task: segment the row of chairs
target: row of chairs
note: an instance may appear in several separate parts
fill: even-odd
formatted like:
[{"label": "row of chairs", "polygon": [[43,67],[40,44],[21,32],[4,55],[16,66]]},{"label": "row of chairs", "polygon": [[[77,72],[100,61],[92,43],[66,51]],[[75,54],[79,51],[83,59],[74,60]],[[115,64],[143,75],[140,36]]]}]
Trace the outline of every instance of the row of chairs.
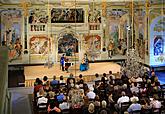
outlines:
[{"label": "row of chairs", "polygon": [[[148,109],[136,110],[131,113],[132,114],[162,114],[163,110],[162,112],[163,106],[160,108],[154,108]],[[124,114],[125,110],[126,112],[127,110],[131,104],[131,102],[123,102],[125,103],[121,103],[121,108],[119,113],[122,114]]]}]

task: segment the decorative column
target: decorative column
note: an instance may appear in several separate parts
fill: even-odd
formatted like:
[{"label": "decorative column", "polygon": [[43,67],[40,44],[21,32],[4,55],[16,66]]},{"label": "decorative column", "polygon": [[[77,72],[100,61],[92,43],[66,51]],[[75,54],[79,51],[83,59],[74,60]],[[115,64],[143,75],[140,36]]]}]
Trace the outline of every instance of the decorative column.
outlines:
[{"label": "decorative column", "polygon": [[149,49],[148,44],[149,46],[148,42],[149,44],[149,6],[150,8],[149,0],[146,0],[145,5],[146,12],[145,19],[145,40],[146,38],[145,42],[146,40],[145,45],[146,43],[145,47],[146,53],[145,51],[146,54],[144,55],[148,54],[147,55],[149,54]]},{"label": "decorative column", "polygon": [[107,11],[106,13],[107,7],[107,5],[106,0],[102,0],[102,17],[104,18],[104,22],[102,22],[103,36],[103,50],[104,52],[106,50],[105,46],[106,48],[106,35],[107,37],[106,32],[106,27],[107,29],[106,24],[106,17]]},{"label": "decorative column", "polygon": [[24,31],[22,36],[25,36],[21,39],[25,39],[22,41],[24,41],[23,45],[24,43],[24,50],[23,59],[23,63],[30,63],[30,51],[28,47],[28,21],[29,9],[28,9],[31,5],[31,3],[29,2],[24,1],[22,2],[21,2],[20,6],[21,6],[24,12],[23,13],[24,18],[23,19],[23,31]]}]

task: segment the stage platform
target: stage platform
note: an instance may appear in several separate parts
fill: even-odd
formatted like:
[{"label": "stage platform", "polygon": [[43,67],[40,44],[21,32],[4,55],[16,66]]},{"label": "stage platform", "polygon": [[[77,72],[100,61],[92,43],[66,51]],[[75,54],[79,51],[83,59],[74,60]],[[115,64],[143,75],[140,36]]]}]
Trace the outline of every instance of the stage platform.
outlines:
[{"label": "stage platform", "polygon": [[65,72],[67,71],[62,71],[60,68],[60,64],[54,64],[51,68],[47,68],[49,67],[43,65],[35,66],[25,66],[24,68],[25,80],[33,80],[37,78],[43,78],[44,76],[48,76],[48,78],[52,78],[55,74],[58,79],[62,74],[65,78],[68,77],[70,73],[73,73],[74,76],[79,76],[79,74],[83,74],[81,75],[86,76],[95,75],[95,73],[101,74],[106,73],[108,74],[110,70],[114,73],[119,72],[120,70],[120,65],[116,64],[118,63],[110,62],[98,62],[96,63],[89,63],[89,70],[85,71],[80,71],[79,69],[80,63],[75,63],[73,66],[69,67],[69,73]]}]

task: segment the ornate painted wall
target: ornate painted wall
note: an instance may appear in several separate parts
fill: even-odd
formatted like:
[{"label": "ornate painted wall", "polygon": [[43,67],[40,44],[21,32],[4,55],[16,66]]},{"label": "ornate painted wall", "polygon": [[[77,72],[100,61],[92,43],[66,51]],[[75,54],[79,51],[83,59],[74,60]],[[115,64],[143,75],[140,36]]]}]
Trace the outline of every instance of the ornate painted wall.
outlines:
[{"label": "ornate painted wall", "polygon": [[[74,54],[76,61],[81,61],[81,60],[85,52],[88,54],[90,60],[106,60],[111,58],[108,58],[108,51],[111,44],[112,49],[112,59],[120,59],[125,58],[126,53],[126,49],[131,47],[132,40],[131,15],[130,8],[128,4],[114,3],[115,6],[107,5],[106,16],[102,17],[102,8],[100,4],[89,2],[91,3],[67,7],[68,6],[62,6],[60,7],[56,4],[51,4],[49,10],[47,6],[41,6],[43,7],[33,5],[23,9],[21,5],[19,6],[9,6],[7,5],[0,8],[1,14],[0,20],[1,22],[1,30],[0,32],[1,36],[0,41],[6,44],[9,50],[9,64],[26,64],[45,63],[50,57],[52,62],[58,62],[60,57],[63,53],[67,54],[70,49],[71,53],[68,56],[72,62]],[[137,51],[139,56],[144,63],[149,60],[145,59],[150,56],[150,61],[153,61],[151,55],[152,52],[151,47],[158,41],[152,39],[163,39],[164,42],[164,36],[159,31],[153,35],[154,34],[148,34],[155,30],[147,30],[147,28],[153,27],[152,23],[155,21],[152,21],[161,15],[161,14],[165,15],[160,10],[156,11],[150,9],[150,14],[148,20],[150,21],[147,26],[146,12],[144,10],[145,4],[143,8],[137,7],[139,8],[134,9],[134,26],[133,31],[134,35],[133,44]],[[156,60],[162,60],[162,50],[153,51],[155,55],[161,55]],[[29,12],[27,18],[23,15],[25,11]],[[156,30],[160,29],[159,22],[156,26]],[[131,30],[128,30],[128,26],[129,25]]]}]

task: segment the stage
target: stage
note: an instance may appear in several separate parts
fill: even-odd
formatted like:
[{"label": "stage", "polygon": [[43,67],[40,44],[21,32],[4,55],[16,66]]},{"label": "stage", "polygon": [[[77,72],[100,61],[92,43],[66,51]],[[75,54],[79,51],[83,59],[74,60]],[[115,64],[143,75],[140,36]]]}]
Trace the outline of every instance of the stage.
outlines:
[{"label": "stage", "polygon": [[96,73],[101,74],[106,73],[108,74],[110,70],[114,73],[119,72],[120,70],[120,65],[116,64],[118,63],[110,62],[99,62],[95,63],[89,63],[89,70],[85,71],[80,71],[79,69],[80,63],[74,63],[74,65],[69,67],[69,73],[65,72],[67,71],[62,71],[60,68],[60,64],[54,64],[51,68],[47,68],[49,67],[43,65],[35,66],[25,66],[24,68],[25,80],[33,80],[37,78],[43,78],[43,76],[48,76],[48,78],[52,78],[55,74],[58,79],[59,79],[59,78],[62,74],[65,78],[69,76],[70,73],[73,73],[74,76],[78,76],[80,74],[84,75],[82,76],[87,76],[94,75]]}]

